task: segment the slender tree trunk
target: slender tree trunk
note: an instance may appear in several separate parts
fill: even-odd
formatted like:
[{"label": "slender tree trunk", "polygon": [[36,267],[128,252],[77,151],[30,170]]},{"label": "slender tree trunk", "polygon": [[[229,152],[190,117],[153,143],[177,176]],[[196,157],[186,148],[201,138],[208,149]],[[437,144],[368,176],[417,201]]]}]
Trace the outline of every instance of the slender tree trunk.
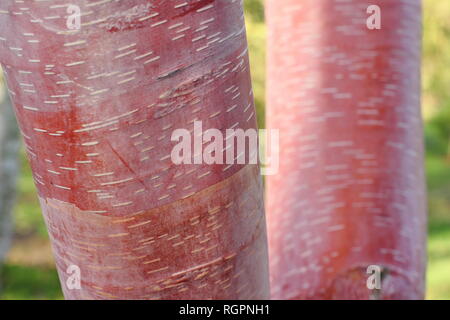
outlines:
[{"label": "slender tree trunk", "polygon": [[20,143],[19,132],[7,90],[1,78],[0,80],[0,264],[3,262],[11,243],[13,231],[12,211],[15,200],[16,183],[19,170],[19,166],[20,162],[18,158]]},{"label": "slender tree trunk", "polygon": [[[280,129],[281,166],[279,174],[268,179],[268,212],[271,282],[274,298],[291,299],[398,299],[418,299],[424,297],[426,218],[423,163],[423,145],[420,102],[421,5],[419,0],[404,1],[360,0],[339,1],[325,0],[268,0],[269,57],[268,86],[268,128]],[[371,4],[381,7],[381,29],[370,30],[366,25],[367,9]],[[377,290],[377,281],[381,279],[381,289]]]},{"label": "slender tree trunk", "polygon": [[[260,174],[257,165],[175,165],[171,159],[171,136],[174,129],[184,128],[192,131],[195,119],[203,122],[203,129],[256,128],[256,124],[249,73],[247,48],[241,0],[199,0],[174,2],[162,0],[84,1],[79,0],[18,3],[8,0],[0,3],[1,59],[6,68],[8,83],[15,94],[14,101],[48,228],[65,297],[69,299],[113,299],[118,298],[149,299],[232,299],[269,298],[266,234]],[[67,4],[78,5],[81,10],[81,30],[68,30],[66,17]],[[77,274],[81,275],[81,289],[77,288]]]}]

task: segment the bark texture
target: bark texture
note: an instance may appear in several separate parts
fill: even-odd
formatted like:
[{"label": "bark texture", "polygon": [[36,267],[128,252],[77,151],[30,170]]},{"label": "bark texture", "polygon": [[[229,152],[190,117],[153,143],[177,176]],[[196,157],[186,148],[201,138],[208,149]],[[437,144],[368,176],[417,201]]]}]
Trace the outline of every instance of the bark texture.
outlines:
[{"label": "bark texture", "polygon": [[[423,162],[423,146],[420,99],[421,8],[419,0],[377,1],[355,0],[268,0],[269,66],[268,75],[268,128],[280,129],[281,168],[279,174],[268,178],[267,201],[272,295],[278,299],[421,299],[424,295],[426,220]],[[381,9],[381,30],[369,30],[366,26],[368,5],[378,5]],[[371,264],[382,268],[381,290],[368,290],[366,283],[371,274],[365,272]]]},{"label": "bark texture", "polygon": [[20,137],[19,132],[6,86],[3,82],[2,76],[0,73],[0,264],[2,263],[10,247],[13,233],[13,225],[12,212],[16,196],[16,185],[20,162],[19,157]]},{"label": "bark texture", "polygon": [[[182,128],[193,130],[193,120],[201,120],[204,128],[257,128],[249,73],[247,46],[241,0],[203,0],[181,1],[150,0],[96,1],[28,1],[24,3],[8,0],[0,3],[0,54],[14,98],[15,105],[49,232],[65,297],[69,299],[252,299],[264,299],[269,297],[266,234],[261,181],[257,165],[174,165],[170,156],[174,143],[170,142],[172,130]],[[80,30],[68,30],[66,23],[67,4],[78,5],[82,13]],[[81,290],[70,290],[66,283],[70,278],[66,271],[73,264],[81,269]]]}]

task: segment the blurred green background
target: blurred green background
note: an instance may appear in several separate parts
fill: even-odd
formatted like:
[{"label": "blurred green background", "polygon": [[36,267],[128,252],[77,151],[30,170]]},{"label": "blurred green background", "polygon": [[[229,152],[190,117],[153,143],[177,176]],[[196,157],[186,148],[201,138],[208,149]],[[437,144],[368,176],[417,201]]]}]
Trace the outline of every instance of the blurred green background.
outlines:
[{"label": "blurred green background", "polygon": [[[450,18],[450,1],[424,0],[423,88],[423,111],[425,119],[425,136],[427,149],[426,160],[427,177],[429,197],[429,257],[427,299],[450,299]],[[7,258],[6,264],[0,269],[0,299],[63,299],[53,260],[46,230],[40,211],[29,167],[23,154],[22,159],[22,172],[19,182],[19,191],[18,202],[14,212],[16,228],[13,246]],[[245,4],[254,89],[260,124],[264,128],[265,44],[265,27],[262,0],[245,0]]]}]

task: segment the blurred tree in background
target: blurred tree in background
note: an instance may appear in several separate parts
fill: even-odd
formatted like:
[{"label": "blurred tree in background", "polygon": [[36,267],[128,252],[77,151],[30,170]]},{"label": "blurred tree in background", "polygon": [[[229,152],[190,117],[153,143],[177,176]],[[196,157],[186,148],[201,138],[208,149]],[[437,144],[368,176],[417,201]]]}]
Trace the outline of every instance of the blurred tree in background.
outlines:
[{"label": "blurred tree in background", "polygon": [[[427,152],[426,163],[429,198],[430,219],[428,285],[428,299],[450,299],[450,89],[450,1],[423,0],[424,8],[423,77],[423,111],[425,119],[425,132]],[[62,298],[44,223],[40,211],[30,170],[24,156],[22,156],[22,173],[19,179],[19,192],[17,204],[14,211],[15,223],[14,245],[10,251],[5,266],[0,272],[0,278],[4,283],[4,290],[0,294],[0,299],[58,299]],[[253,84],[260,127],[264,127],[265,91],[265,38],[264,9],[262,0],[244,0],[246,13]]]}]

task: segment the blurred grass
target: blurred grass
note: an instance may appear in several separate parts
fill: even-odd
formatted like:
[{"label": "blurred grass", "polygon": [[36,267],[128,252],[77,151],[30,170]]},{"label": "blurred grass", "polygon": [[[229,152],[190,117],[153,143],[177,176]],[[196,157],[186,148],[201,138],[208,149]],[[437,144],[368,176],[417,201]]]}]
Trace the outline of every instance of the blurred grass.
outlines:
[{"label": "blurred grass", "polygon": [[429,155],[426,162],[428,189],[429,217],[428,267],[427,276],[428,287],[427,294],[427,299],[450,299],[450,202],[450,163],[447,159]]},{"label": "blurred grass", "polygon": [[[449,154],[450,124],[450,71],[446,71],[450,65],[450,5],[450,1],[424,0],[423,89],[423,109],[426,120],[425,133],[427,149],[426,163],[429,200],[429,262],[427,275],[428,281],[427,298],[432,299],[450,299],[450,158]],[[48,244],[46,229],[40,211],[30,170],[23,156],[23,171],[19,183],[20,194],[15,212],[16,224],[16,237],[15,244],[6,264],[0,272],[0,279],[3,279],[3,292],[0,285],[0,299],[62,299],[60,287],[48,245],[40,245],[40,241]],[[265,90],[265,34],[264,13],[261,0],[245,0],[245,5],[252,75],[259,125],[264,128]],[[36,251],[39,256],[31,254],[30,250]],[[30,245],[30,240],[37,246]]]},{"label": "blurred grass", "polygon": [[39,203],[37,198],[36,191],[31,171],[28,164],[24,151],[22,151],[21,162],[22,160],[22,171],[18,183],[18,187],[20,191],[18,197],[18,204],[15,211],[15,222],[16,234],[18,237],[35,236],[43,238],[47,238],[47,233],[46,228],[39,210]]},{"label": "blurred grass", "polygon": [[450,101],[450,90],[448,90],[450,82],[450,72],[446,72],[450,63],[450,21],[449,17],[450,11],[450,1],[423,0],[424,13],[423,18],[424,28],[423,59],[423,91],[424,117],[428,120],[440,110],[442,110],[443,104],[449,105]]}]

